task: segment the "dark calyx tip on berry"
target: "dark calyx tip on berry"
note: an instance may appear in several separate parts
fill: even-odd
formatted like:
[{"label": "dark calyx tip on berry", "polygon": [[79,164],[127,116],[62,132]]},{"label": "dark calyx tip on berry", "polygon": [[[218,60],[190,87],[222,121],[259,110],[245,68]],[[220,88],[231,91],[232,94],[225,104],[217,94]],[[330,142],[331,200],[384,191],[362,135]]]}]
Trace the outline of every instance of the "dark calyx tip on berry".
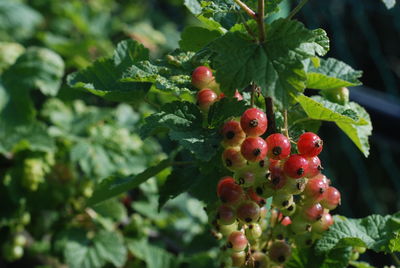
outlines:
[{"label": "dark calyx tip on berry", "polygon": [[253,225],[251,224],[247,227],[250,229],[254,228],[253,227]]},{"label": "dark calyx tip on berry", "polygon": [[307,241],[306,239],[306,245],[311,245],[313,243],[312,239],[308,239]]},{"label": "dark calyx tip on berry", "polygon": [[324,188],[319,188],[319,193],[322,194],[326,191],[325,190]]},{"label": "dark calyx tip on berry", "polygon": [[226,138],[229,139],[229,140],[234,138],[235,134],[233,131],[228,131],[225,135]]},{"label": "dark calyx tip on berry", "polygon": [[245,218],[245,221],[248,223],[252,221],[252,219],[248,217],[249,218]]},{"label": "dark calyx tip on berry", "polygon": [[294,206],[292,205],[287,208],[288,211],[292,211],[294,208]]},{"label": "dark calyx tip on berry", "polygon": [[254,261],[254,268],[260,268],[261,267],[261,263],[258,261]]},{"label": "dark calyx tip on berry", "polygon": [[320,139],[316,141],[315,142],[314,144],[316,148],[322,147],[323,145],[323,141]]},{"label": "dark calyx tip on berry", "polygon": [[278,234],[277,237],[278,240],[283,240],[284,238],[284,236],[282,234]]},{"label": "dark calyx tip on berry", "polygon": [[244,178],[240,177],[238,180],[238,184],[241,185],[245,183],[245,182]]},{"label": "dark calyx tip on berry", "polygon": [[232,162],[230,159],[227,159],[225,160],[226,166],[231,167],[233,163]]},{"label": "dark calyx tip on berry", "polygon": [[231,242],[228,242],[226,246],[228,247],[226,248],[232,248],[233,246]]},{"label": "dark calyx tip on berry", "polygon": [[310,224],[307,224],[305,230],[308,232],[310,232],[312,227]]},{"label": "dark calyx tip on berry", "polygon": [[254,119],[249,122],[249,127],[257,127],[258,125],[258,120],[256,119]]},{"label": "dark calyx tip on berry", "polygon": [[250,252],[253,253],[256,251],[253,249],[251,249]]},{"label": "dark calyx tip on berry", "polygon": [[285,256],[281,255],[283,256],[279,256],[277,260],[281,263],[285,262],[286,259]]},{"label": "dark calyx tip on berry", "polygon": [[279,183],[281,179],[280,177],[275,177],[273,178],[272,178],[271,182],[273,182],[271,183],[275,185],[279,184]]},{"label": "dark calyx tip on berry", "polygon": [[282,206],[285,207],[289,205],[289,201],[287,200],[286,200],[282,202]]},{"label": "dark calyx tip on berry", "polygon": [[301,182],[297,182],[296,187],[299,191],[300,190],[302,189],[304,184]]},{"label": "dark calyx tip on berry", "polygon": [[265,206],[266,202],[263,198],[261,201],[260,199],[259,205],[263,206],[264,204]]},{"label": "dark calyx tip on berry", "polygon": [[281,154],[282,152],[282,148],[279,146],[275,146],[272,150],[273,155],[277,156]]},{"label": "dark calyx tip on berry", "polygon": [[264,253],[268,252],[266,251],[268,250],[264,247],[261,251]]},{"label": "dark calyx tip on berry", "polygon": [[256,193],[259,195],[262,195],[263,193],[263,191],[261,187],[257,187],[256,189]]},{"label": "dark calyx tip on berry", "polygon": [[322,219],[322,215],[318,215],[318,217],[316,219],[317,221]]},{"label": "dark calyx tip on berry", "polygon": [[304,174],[304,168],[299,168],[296,173],[298,173],[296,174],[300,176]]},{"label": "dark calyx tip on berry", "polygon": [[260,162],[259,160],[259,165],[260,167],[264,167],[265,165],[265,160],[261,160]]},{"label": "dark calyx tip on berry", "polygon": [[253,150],[253,155],[256,156],[260,155],[261,151],[259,148],[257,148]]},{"label": "dark calyx tip on berry", "polygon": [[320,165],[318,165],[317,169],[320,171],[322,171],[324,168]]}]

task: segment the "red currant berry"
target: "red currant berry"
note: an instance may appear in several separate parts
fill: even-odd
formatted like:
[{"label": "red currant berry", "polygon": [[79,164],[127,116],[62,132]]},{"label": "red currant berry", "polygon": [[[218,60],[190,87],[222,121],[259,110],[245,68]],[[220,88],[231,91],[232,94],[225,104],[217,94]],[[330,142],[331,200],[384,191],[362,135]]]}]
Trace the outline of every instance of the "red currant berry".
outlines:
[{"label": "red currant berry", "polygon": [[266,156],[267,152],[267,144],[262,138],[258,137],[247,137],[243,142],[241,146],[241,152],[244,158],[250,161],[254,162],[263,160]]},{"label": "red currant berry", "polygon": [[306,132],[301,135],[298,140],[297,145],[299,153],[300,154],[306,157],[311,157],[316,156],[322,151],[323,147],[323,141],[314,133],[310,132]]},{"label": "red currant berry", "polygon": [[271,246],[268,253],[269,253],[269,256],[270,260],[276,263],[284,263],[287,261],[291,254],[291,248],[286,242],[282,241],[275,241]]},{"label": "red currant berry", "polygon": [[264,253],[260,252],[256,252],[251,255],[250,260],[252,263],[250,261],[250,265],[246,267],[262,268],[266,268],[269,267],[269,262],[267,257]]},{"label": "red currant berry", "polygon": [[247,195],[249,198],[250,199],[256,203],[261,207],[263,207],[266,203],[265,199],[263,198],[258,195],[257,194],[253,189],[254,188],[248,188],[247,193]]},{"label": "red currant berry", "polygon": [[303,192],[305,188],[307,183],[307,179],[305,178],[298,178],[300,179],[292,180],[288,180],[282,189],[282,193],[283,192],[287,194],[297,195],[302,193]]},{"label": "red currant berry", "polygon": [[317,174],[316,176],[309,178],[312,179],[321,179],[328,185],[332,184],[331,183],[330,179],[329,179],[324,175],[321,173]]},{"label": "red currant berry", "polygon": [[281,225],[286,226],[291,224],[292,222],[289,216],[285,216],[280,222]]},{"label": "red currant berry", "polygon": [[235,251],[242,251],[247,247],[248,241],[244,233],[239,231],[235,231],[231,233],[228,238],[228,248],[232,248]]},{"label": "red currant berry", "polygon": [[243,96],[240,94],[238,90],[236,90],[234,94],[234,98],[235,98],[239,101],[243,100]]},{"label": "red currant berry", "polygon": [[316,178],[314,179],[310,179],[307,184],[304,190],[304,194],[306,198],[306,200],[311,202],[312,203],[316,203],[322,200],[324,196],[324,192],[325,193],[329,186],[326,181],[322,178]]},{"label": "red currant berry", "polygon": [[282,188],[286,185],[287,181],[287,178],[284,173],[281,167],[277,166],[276,166],[270,170],[270,179],[272,186],[273,189],[277,190]]},{"label": "red currant berry", "polygon": [[[269,158],[269,169],[270,171],[274,169],[273,168],[277,167],[277,166],[281,168],[282,168],[282,163],[284,162],[277,160],[275,160],[271,158]],[[268,144],[267,145],[268,147]]]},{"label": "red currant berry", "polygon": [[305,177],[303,176],[307,173],[308,165],[308,161],[303,157],[297,154],[292,154],[287,160],[284,165],[284,171],[286,175],[292,178],[298,178]]},{"label": "red currant berry", "polygon": [[319,174],[323,168],[322,169],[321,162],[318,156],[314,156],[314,157],[307,158],[308,164],[308,170],[304,177],[306,177],[310,178],[315,176]]},{"label": "red currant berry", "polygon": [[[237,184],[235,182],[232,177],[228,177],[222,180],[225,180],[219,183],[222,183],[218,185],[218,195],[220,199],[223,203],[230,204],[235,204],[240,201],[244,198],[244,193],[242,188]],[[233,181],[230,180],[232,179]]]},{"label": "red currant berry", "polygon": [[328,213],[323,213],[322,217],[316,222],[312,224],[312,230],[316,232],[321,233],[329,229],[329,228],[334,222],[333,217]]},{"label": "red currant berry", "polygon": [[254,222],[258,220],[260,216],[260,208],[258,204],[252,201],[246,201],[241,204],[238,207],[236,211],[237,217],[241,220],[246,223],[249,223]]},{"label": "red currant berry", "polygon": [[199,66],[193,71],[192,76],[192,85],[201,90],[202,89],[208,86],[214,79],[211,69],[205,66]]},{"label": "red currant berry", "polygon": [[323,212],[323,208],[320,203],[315,203],[317,204],[310,205],[303,208],[303,214],[306,220],[310,221],[311,222],[321,219]]},{"label": "red currant berry", "polygon": [[222,178],[221,178],[219,182],[218,181],[217,190],[217,195],[219,196],[221,195],[221,191],[223,187],[231,187],[228,185],[235,184],[235,182],[234,178],[230,177],[231,176],[227,176]]},{"label": "red currant berry", "polygon": [[267,124],[268,124],[266,115],[264,112],[257,108],[250,108],[245,111],[241,117],[240,124],[241,122],[241,126],[245,133],[249,136],[259,136],[263,134],[267,129]]},{"label": "red currant berry", "polygon": [[226,149],[225,149],[222,155],[222,159],[225,166],[229,169],[233,171],[234,171],[238,170],[246,166],[247,162],[242,156],[239,148],[237,147],[230,147]]},{"label": "red currant berry", "polygon": [[243,186],[244,187],[252,186],[254,183],[256,179],[256,177],[254,173],[250,171],[241,171],[243,172],[239,172],[235,173],[235,177],[238,184]]},{"label": "red currant berry", "polygon": [[222,145],[225,147],[235,146],[239,146],[243,141],[246,137],[246,136],[241,127],[239,122],[238,121],[230,120],[232,121],[227,121],[223,126],[221,130],[221,133],[223,137]]},{"label": "red currant berry", "polygon": [[218,221],[221,224],[225,225],[229,225],[233,223],[236,219],[235,211],[232,207],[222,204],[218,209],[217,215]]},{"label": "red currant berry", "polygon": [[217,101],[218,96],[217,95],[213,90],[206,88],[198,92],[197,97],[197,103],[202,111],[207,111],[212,104]]},{"label": "red currant berry", "polygon": [[268,157],[269,157],[276,160],[281,160],[286,158],[290,155],[291,145],[289,139],[285,136],[279,133],[278,133],[270,135],[266,139],[266,140],[268,147]]},{"label": "red currant berry", "polygon": [[341,201],[341,197],[340,193],[336,188],[331,186],[325,191],[322,201],[321,199],[321,204],[323,207],[328,209],[331,210],[335,209],[340,203]]}]

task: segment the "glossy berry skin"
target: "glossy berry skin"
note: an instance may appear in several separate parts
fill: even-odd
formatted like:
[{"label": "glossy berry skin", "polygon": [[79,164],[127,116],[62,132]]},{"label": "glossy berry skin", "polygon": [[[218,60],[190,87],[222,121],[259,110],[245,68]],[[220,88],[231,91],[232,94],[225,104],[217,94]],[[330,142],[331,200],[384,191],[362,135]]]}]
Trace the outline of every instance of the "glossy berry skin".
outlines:
[{"label": "glossy berry skin", "polygon": [[256,203],[261,207],[263,207],[266,203],[265,199],[261,197],[255,192],[253,188],[248,188],[247,193],[248,198]]},{"label": "glossy berry skin", "polygon": [[243,233],[239,231],[235,231],[231,233],[228,238],[228,248],[232,248],[235,251],[242,251],[247,247],[248,241],[244,233]]},{"label": "glossy berry skin", "polygon": [[245,231],[246,237],[251,240],[254,240],[258,238],[262,235],[262,229],[259,224],[249,224],[247,229]]},{"label": "glossy berry skin", "polygon": [[303,215],[306,220],[312,222],[319,220],[322,216],[324,211],[322,205],[318,203],[315,204],[311,205],[310,205],[303,208]]},{"label": "glossy berry skin", "polygon": [[291,224],[292,222],[289,216],[285,216],[280,222],[281,225],[286,226]]},{"label": "glossy berry skin", "polygon": [[289,139],[285,136],[283,134],[277,133],[276,134],[272,134],[266,138],[266,140],[268,147],[268,157],[269,157],[276,160],[281,160],[287,158],[290,154],[291,149],[291,145]]},{"label": "glossy berry skin", "polygon": [[268,253],[270,260],[276,263],[277,263],[281,264],[286,262],[289,258],[291,254],[291,248],[286,242],[282,241],[275,241],[271,246]]},{"label": "glossy berry skin", "polygon": [[277,166],[276,166],[271,169],[270,170],[270,179],[272,186],[273,189],[277,190],[282,188],[286,185],[287,181],[287,178],[284,173],[281,167]]},{"label": "glossy berry skin", "polygon": [[246,135],[242,129],[239,122],[237,121],[231,120],[224,123],[224,124],[221,130],[221,134],[223,137],[222,145],[226,148],[229,147],[240,146],[243,141],[246,137]]},{"label": "glossy berry skin", "polygon": [[287,182],[282,189],[283,192],[287,194],[297,195],[302,193],[304,190],[307,184],[307,180],[309,179],[303,178],[299,178],[301,179],[291,180],[287,180]]},{"label": "glossy berry skin", "polygon": [[241,146],[241,152],[244,158],[249,161],[254,162],[263,160],[266,156],[267,152],[267,143],[262,138],[258,137],[247,137],[243,142]]},{"label": "glossy berry skin", "polygon": [[218,97],[216,93],[213,90],[206,88],[198,92],[197,97],[197,103],[201,110],[204,111],[208,111],[209,107],[215,102],[216,102]]},{"label": "glossy berry skin", "polygon": [[299,217],[295,217],[297,218],[294,218],[291,225],[290,226],[291,231],[295,233],[297,235],[306,233],[311,231],[312,229],[312,225],[307,221]]},{"label": "glossy berry skin", "polygon": [[211,69],[205,66],[199,66],[193,71],[192,76],[192,83],[196,88],[201,90],[202,89],[208,86],[209,86],[210,83],[214,81],[214,78]]},{"label": "glossy berry skin", "polygon": [[292,154],[287,160],[284,165],[284,171],[286,175],[290,177],[295,179],[303,177],[307,173],[308,169],[308,163],[307,159],[297,154]]},{"label": "glossy berry skin", "polygon": [[246,261],[246,253],[244,251],[240,251],[238,252],[234,252],[231,254],[232,266],[236,267],[240,267],[244,265]]},{"label": "glossy berry skin", "polygon": [[322,217],[319,220],[312,224],[312,230],[316,232],[321,233],[329,229],[329,228],[334,222],[333,217],[328,213],[323,213]]},{"label": "glossy berry skin", "polygon": [[241,126],[244,132],[249,136],[259,136],[263,134],[267,129],[268,122],[267,119],[266,115],[264,112],[257,108],[248,108],[242,115],[240,121]]},{"label": "glossy berry skin", "polygon": [[261,268],[268,268],[269,266],[269,262],[267,257],[264,253],[260,252],[256,252],[251,255],[250,260],[252,260],[252,264],[250,261],[250,266],[248,267]]},{"label": "glossy berry skin", "polygon": [[222,204],[218,209],[217,215],[218,221],[221,224],[225,225],[229,225],[235,222],[236,218],[235,210],[230,206]]},{"label": "glossy berry skin", "polygon": [[245,201],[238,206],[236,212],[238,218],[242,221],[246,223],[249,223],[254,222],[258,220],[260,215],[260,208],[258,204],[252,201]]},{"label": "glossy berry skin", "polygon": [[254,173],[250,171],[243,171],[235,173],[235,177],[238,184],[243,186],[244,187],[248,187],[253,185],[256,179],[256,177]]},{"label": "glossy berry skin", "polygon": [[272,203],[275,207],[279,209],[283,209],[287,208],[291,205],[293,204],[293,195],[284,194],[277,192],[273,197]]},{"label": "glossy berry skin", "polygon": [[313,156],[315,157],[306,158],[308,162],[308,169],[306,175],[305,173],[305,177],[306,177],[310,178],[315,176],[319,174],[323,168],[322,169],[321,162],[318,156]]},{"label": "glossy berry skin", "polygon": [[225,166],[229,169],[233,171],[236,171],[246,166],[247,161],[243,158],[239,148],[237,147],[230,147],[226,149],[225,149],[222,155],[222,159]]},{"label": "glossy berry skin", "polygon": [[235,98],[239,101],[243,100],[243,96],[240,94],[238,90],[236,90],[234,94],[234,98]]},{"label": "glossy berry skin", "polygon": [[298,140],[297,145],[300,156],[301,155],[305,157],[311,157],[316,156],[322,151],[323,147],[323,142],[320,138],[319,136],[314,133],[310,132],[306,132],[301,135]]},{"label": "glossy berry skin", "polygon": [[321,204],[323,207],[328,209],[331,210],[335,209],[340,203],[341,201],[341,196],[339,191],[334,187],[330,186],[325,192],[322,201],[321,199]]},{"label": "glossy berry skin", "polygon": [[220,199],[223,203],[230,204],[235,204],[237,203],[244,198],[244,194],[243,190],[241,186],[235,183],[234,179],[230,177],[228,177],[222,180],[225,180],[221,182],[218,184],[217,192]]},{"label": "glossy berry skin", "polygon": [[233,232],[238,230],[238,221],[234,221],[232,224],[226,225],[218,225],[218,226],[217,230],[224,236],[226,237],[230,235]]},{"label": "glossy berry skin", "polygon": [[307,184],[303,192],[306,198],[307,202],[314,203],[320,202],[323,198],[325,193],[329,186],[326,181],[322,178],[316,178],[314,179],[310,179]]}]

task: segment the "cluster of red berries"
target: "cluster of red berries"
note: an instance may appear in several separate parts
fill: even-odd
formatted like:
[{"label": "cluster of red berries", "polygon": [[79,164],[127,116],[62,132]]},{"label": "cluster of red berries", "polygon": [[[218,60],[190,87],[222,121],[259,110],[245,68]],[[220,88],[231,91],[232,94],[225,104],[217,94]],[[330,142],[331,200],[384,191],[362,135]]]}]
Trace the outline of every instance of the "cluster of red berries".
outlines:
[{"label": "cluster of red berries", "polygon": [[[278,133],[270,135],[265,139],[260,136],[266,132],[268,124],[266,114],[258,108],[249,108],[242,115],[240,119],[232,119],[224,123],[221,131],[223,138],[222,145],[225,149],[222,155],[223,164],[235,174],[223,178],[218,182],[217,193],[221,203],[218,209],[214,223],[217,231],[227,238],[226,248],[233,266],[240,267],[267,267],[268,263],[283,264],[290,256],[292,246],[303,247],[311,246],[316,239],[333,224],[333,219],[329,211],[337,207],[340,202],[340,194],[338,190],[330,185],[330,181],[321,172],[322,168],[318,154],[322,151],[323,142],[316,134],[309,132],[303,133],[296,142],[298,154],[291,154],[292,148],[290,139],[285,135]],[[266,198],[272,197],[271,216],[267,222]]]},{"label": "cluster of red berries", "polygon": [[[225,97],[221,92],[219,88],[219,84],[216,82],[211,69],[205,66],[199,66],[193,71],[192,76],[192,82],[193,86],[200,90],[197,94],[197,103],[200,108],[203,112],[207,112],[210,106],[217,101]],[[242,95],[236,90],[234,97],[239,100],[243,99]]]}]

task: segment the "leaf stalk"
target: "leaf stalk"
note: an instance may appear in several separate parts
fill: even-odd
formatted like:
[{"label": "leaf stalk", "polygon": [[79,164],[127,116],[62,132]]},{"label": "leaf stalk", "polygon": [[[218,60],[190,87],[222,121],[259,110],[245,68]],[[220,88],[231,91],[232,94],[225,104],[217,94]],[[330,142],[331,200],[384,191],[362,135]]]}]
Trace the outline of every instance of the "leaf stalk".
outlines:
[{"label": "leaf stalk", "polygon": [[292,19],[301,9],[308,1],[309,0],[301,0],[301,1],[290,13],[287,18],[288,19]]},{"label": "leaf stalk", "polygon": [[240,0],[234,0],[234,2],[240,6],[248,15],[254,19],[257,19],[256,13],[253,10]]}]

